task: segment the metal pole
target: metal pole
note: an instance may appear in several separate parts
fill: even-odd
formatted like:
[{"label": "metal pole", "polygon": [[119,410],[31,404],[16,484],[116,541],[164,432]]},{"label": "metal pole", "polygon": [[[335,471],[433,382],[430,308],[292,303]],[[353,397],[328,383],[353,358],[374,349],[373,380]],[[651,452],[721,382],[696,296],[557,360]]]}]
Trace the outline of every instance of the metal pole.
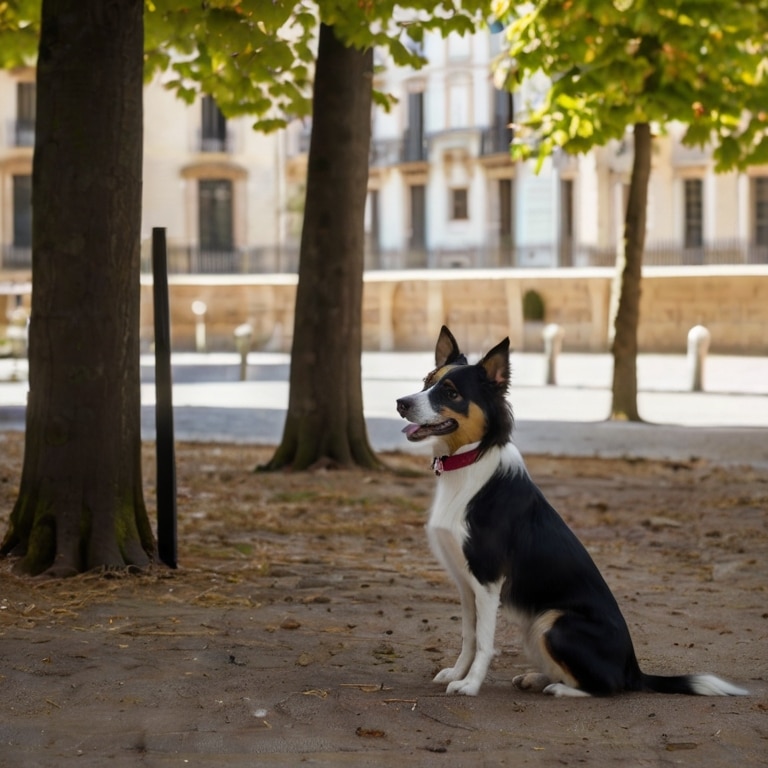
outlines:
[{"label": "metal pole", "polygon": [[172,568],[177,568],[177,519],[176,478],[172,392],[170,328],[167,270],[167,254],[165,228],[152,228],[153,287],[155,339],[156,421],[157,511],[157,536],[158,554],[162,562]]}]

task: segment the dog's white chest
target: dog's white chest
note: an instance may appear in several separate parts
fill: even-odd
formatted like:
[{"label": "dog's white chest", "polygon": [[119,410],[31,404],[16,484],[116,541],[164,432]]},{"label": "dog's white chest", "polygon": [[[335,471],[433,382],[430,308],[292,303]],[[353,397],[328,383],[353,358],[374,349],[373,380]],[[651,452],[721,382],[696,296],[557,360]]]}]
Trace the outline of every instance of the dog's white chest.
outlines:
[{"label": "dog's white chest", "polygon": [[474,464],[459,470],[444,473],[438,478],[436,490],[427,525],[428,538],[434,552],[446,566],[445,558],[450,552],[450,559],[455,561],[462,559],[462,547],[467,535],[466,517],[468,506],[472,499],[492,475],[498,466],[498,456],[488,454]]}]

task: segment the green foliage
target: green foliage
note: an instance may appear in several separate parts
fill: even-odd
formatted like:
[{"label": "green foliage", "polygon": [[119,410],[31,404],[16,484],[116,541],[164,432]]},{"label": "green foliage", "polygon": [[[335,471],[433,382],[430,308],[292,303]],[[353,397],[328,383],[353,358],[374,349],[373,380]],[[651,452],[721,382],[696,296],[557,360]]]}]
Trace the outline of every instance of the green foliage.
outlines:
[{"label": "green foliage", "polygon": [[[268,131],[283,127],[290,119],[309,115],[317,34],[320,21],[333,26],[338,37],[349,45],[362,49],[374,46],[386,49],[397,65],[420,67],[425,61],[407,41],[419,42],[426,31],[467,34],[475,31],[489,11],[489,0],[405,0],[318,0],[149,0],[145,0],[145,72],[148,80],[162,73],[164,85],[190,104],[202,92],[212,95],[226,117],[252,115],[256,129]],[[41,0],[0,0],[0,67],[6,68],[35,62]],[[376,103],[386,107],[389,99],[383,94],[375,94]]]},{"label": "green foliage", "polygon": [[211,0],[201,3],[191,3],[187,0],[147,0],[145,15],[145,71],[148,79],[162,71],[165,85],[189,103],[202,91],[213,96],[227,118],[248,114],[257,118],[255,125],[264,131],[285,125],[284,115],[301,116],[309,113],[310,72],[313,58],[311,36],[316,24],[316,17],[310,5],[250,0]]},{"label": "green foliage", "polygon": [[40,22],[41,0],[0,0],[0,68],[9,68],[27,65],[34,61],[36,56]]},{"label": "green foliage", "polygon": [[[147,0],[146,29],[147,76],[166,70],[171,73],[165,83],[182,98],[193,99],[198,90],[212,95],[228,118],[247,113],[256,117],[255,128],[266,131],[283,127],[289,119],[310,115],[312,77],[319,22],[334,26],[336,35],[348,45],[363,49],[375,46],[386,48],[398,65],[421,66],[425,61],[408,46],[406,36],[417,42],[428,28],[442,33],[474,31],[489,8],[486,0],[428,2],[416,0],[404,4],[388,0],[322,0],[318,2],[282,0],[217,0],[193,5],[187,0]],[[387,96],[376,93],[376,103],[387,106]]]},{"label": "green foliage", "polygon": [[574,154],[622,137],[627,127],[638,123],[665,124],[676,120],[686,125],[685,145],[713,144],[717,171],[768,161],[768,0],[537,0],[524,6],[510,0],[496,0],[494,14],[508,23],[509,59],[499,63],[508,68],[508,83],[515,86],[543,72],[551,83],[541,103],[528,105],[528,112],[512,151],[520,158],[538,155],[540,161],[558,146]]}]

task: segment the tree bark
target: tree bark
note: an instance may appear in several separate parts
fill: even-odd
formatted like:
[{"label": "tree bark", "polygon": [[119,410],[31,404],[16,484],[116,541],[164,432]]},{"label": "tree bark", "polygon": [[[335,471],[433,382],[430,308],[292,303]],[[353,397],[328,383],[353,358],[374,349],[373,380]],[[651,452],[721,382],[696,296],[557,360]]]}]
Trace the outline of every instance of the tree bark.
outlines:
[{"label": "tree bark", "polygon": [[639,123],[634,126],[634,154],[625,224],[623,258],[618,267],[620,274],[620,284],[618,308],[614,322],[614,336],[612,347],[614,362],[612,392],[611,420],[640,421],[637,403],[637,374],[638,334],[641,288],[641,269],[645,243],[648,189],[651,167],[651,132],[649,123]]},{"label": "tree bark", "polygon": [[139,339],[139,298],[142,144],[143,1],[137,0],[44,0],[38,59],[38,104],[33,176],[33,288],[29,343],[29,384],[24,462],[20,490],[0,552],[20,556],[22,569],[33,574],[67,575],[100,567],[144,566],[154,558],[154,542],[143,499],[141,468]]},{"label": "tree bark", "polygon": [[360,51],[344,46],[336,37],[332,27],[321,24],[314,88],[312,133],[309,151],[305,213],[302,233],[291,364],[289,406],[281,443],[265,470],[289,467],[299,470],[326,464],[344,466],[381,466],[369,444],[363,413],[361,373],[364,218],[371,126],[373,50]]}]

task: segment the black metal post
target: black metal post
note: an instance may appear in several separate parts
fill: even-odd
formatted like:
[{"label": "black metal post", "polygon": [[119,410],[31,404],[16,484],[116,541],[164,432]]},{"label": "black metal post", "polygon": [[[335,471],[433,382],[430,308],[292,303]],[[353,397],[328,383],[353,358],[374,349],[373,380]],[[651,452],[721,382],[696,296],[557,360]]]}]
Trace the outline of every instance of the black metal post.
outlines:
[{"label": "black metal post", "polygon": [[157,536],[158,554],[162,562],[172,568],[177,568],[177,518],[176,477],[172,391],[170,325],[167,271],[167,258],[166,235],[164,228],[152,228],[153,291],[154,305],[155,348],[156,428],[157,504]]}]

